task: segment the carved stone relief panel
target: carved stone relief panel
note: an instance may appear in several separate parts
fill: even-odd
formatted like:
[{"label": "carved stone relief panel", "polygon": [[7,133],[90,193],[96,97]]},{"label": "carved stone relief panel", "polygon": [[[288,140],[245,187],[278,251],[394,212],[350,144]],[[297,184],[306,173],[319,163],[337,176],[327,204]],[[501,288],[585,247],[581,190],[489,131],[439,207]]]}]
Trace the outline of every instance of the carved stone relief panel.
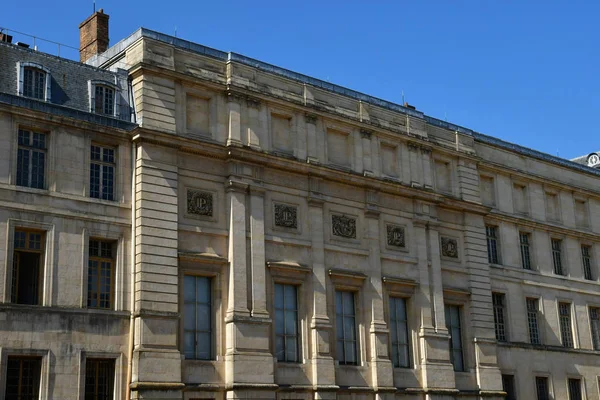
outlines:
[{"label": "carved stone relief panel", "polygon": [[391,246],[406,248],[405,233],[404,227],[396,225],[386,225],[387,237],[387,245]]},{"label": "carved stone relief panel", "polygon": [[452,258],[458,258],[458,243],[456,239],[442,236],[441,239],[441,250],[442,256]]},{"label": "carved stone relief panel", "polygon": [[340,215],[332,214],[332,231],[333,235],[345,238],[356,239],[356,219],[344,215]]},{"label": "carved stone relief panel", "polygon": [[213,217],[213,193],[194,189],[187,189],[187,213],[194,215]]},{"label": "carved stone relief panel", "polygon": [[287,228],[297,229],[298,225],[297,213],[297,207],[291,205],[279,203],[274,203],[274,222],[275,226]]}]

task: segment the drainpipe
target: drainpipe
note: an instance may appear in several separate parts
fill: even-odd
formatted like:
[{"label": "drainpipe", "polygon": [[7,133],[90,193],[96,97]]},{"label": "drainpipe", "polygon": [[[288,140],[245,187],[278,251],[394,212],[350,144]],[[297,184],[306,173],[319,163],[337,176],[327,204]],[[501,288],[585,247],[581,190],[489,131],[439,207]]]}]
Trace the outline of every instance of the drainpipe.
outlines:
[{"label": "drainpipe", "polygon": [[131,177],[132,181],[131,200],[132,207],[131,212],[131,259],[130,263],[131,271],[130,276],[131,280],[130,285],[130,324],[128,358],[128,362],[126,386],[126,400],[130,400],[131,393],[130,389],[130,385],[132,377],[133,350],[134,348],[134,314],[135,292],[135,280],[136,276],[135,267],[135,253],[136,249],[135,232],[136,231],[135,224],[136,217],[135,196],[136,183],[135,178],[135,169],[137,148],[135,143],[132,143],[131,160],[132,172]]}]

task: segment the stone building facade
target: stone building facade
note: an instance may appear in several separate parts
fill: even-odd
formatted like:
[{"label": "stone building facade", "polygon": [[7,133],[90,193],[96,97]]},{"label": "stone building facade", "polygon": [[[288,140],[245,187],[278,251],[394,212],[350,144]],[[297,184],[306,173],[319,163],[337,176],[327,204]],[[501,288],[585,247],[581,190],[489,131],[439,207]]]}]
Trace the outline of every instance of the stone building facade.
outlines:
[{"label": "stone building facade", "polygon": [[[83,56],[82,70],[118,75],[127,70],[123,93],[130,94],[137,126],[113,117],[103,126],[92,113],[80,118],[53,118],[55,107],[34,100],[20,105],[0,101],[0,135],[11,155],[0,163],[2,198],[0,281],[0,377],[7,377],[9,361],[20,355],[41,357],[40,398],[77,398],[104,370],[114,399],[223,399],[228,398],[313,399],[599,399],[600,349],[599,243],[600,235],[600,170],[515,145],[428,116],[408,105],[398,105],[236,54],[223,52],[142,28],[99,55]],[[49,149],[48,185],[39,190],[16,186],[19,129],[31,123],[29,113],[48,129],[55,146]],[[15,232],[28,229],[45,237],[43,251],[44,288],[39,305],[14,304],[12,274],[21,239]],[[105,142],[118,150],[116,196],[111,200],[89,199],[88,147]],[[107,310],[98,311],[90,302],[90,272],[107,257],[114,273]],[[3,44],[0,52],[24,51]],[[97,375],[88,373],[87,358]],[[26,101],[13,93],[8,99]]]}]

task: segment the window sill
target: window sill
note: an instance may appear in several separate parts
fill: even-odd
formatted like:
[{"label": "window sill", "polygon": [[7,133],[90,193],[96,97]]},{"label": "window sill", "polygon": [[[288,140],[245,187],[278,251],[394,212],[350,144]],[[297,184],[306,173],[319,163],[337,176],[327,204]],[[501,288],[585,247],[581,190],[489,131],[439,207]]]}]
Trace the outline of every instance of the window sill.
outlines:
[{"label": "window sill", "polygon": [[540,344],[540,345],[522,342],[499,342],[496,344],[500,347],[509,348],[520,348],[541,351],[561,352],[565,353],[588,354],[596,356],[600,354],[599,350],[586,349],[576,348],[569,348],[561,346],[553,345],[548,345]]},{"label": "window sill", "polygon": [[82,201],[86,202],[118,207],[123,208],[129,209],[132,205],[129,203],[123,203],[117,200],[105,200],[94,198],[87,196],[82,196],[58,192],[47,189],[39,189],[22,186],[13,185],[5,184],[0,184],[0,189],[14,190],[20,192],[35,194],[45,195],[53,197],[71,200]]},{"label": "window sill", "polygon": [[30,311],[34,313],[38,312],[41,313],[62,313],[83,314],[87,315],[91,314],[106,315],[124,318],[125,317],[129,318],[131,312],[127,311],[120,311],[103,309],[68,307],[47,306],[39,305],[30,305],[10,303],[0,303],[0,310],[5,311],[15,310],[16,311]]}]

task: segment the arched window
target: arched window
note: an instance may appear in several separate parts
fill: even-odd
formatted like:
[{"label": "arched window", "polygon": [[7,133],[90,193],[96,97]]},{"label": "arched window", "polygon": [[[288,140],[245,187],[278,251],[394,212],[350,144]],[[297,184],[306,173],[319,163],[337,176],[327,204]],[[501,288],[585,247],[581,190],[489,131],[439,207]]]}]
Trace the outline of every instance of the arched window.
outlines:
[{"label": "arched window", "polygon": [[110,116],[118,116],[118,91],[116,86],[111,83],[102,81],[89,81],[90,105],[90,111],[94,113],[107,115]]},{"label": "arched window", "polygon": [[22,96],[28,97],[44,101],[50,101],[51,87],[50,83],[51,79],[50,71],[46,68],[38,64],[27,62],[19,62],[18,65],[19,76],[18,83],[18,94]]}]

